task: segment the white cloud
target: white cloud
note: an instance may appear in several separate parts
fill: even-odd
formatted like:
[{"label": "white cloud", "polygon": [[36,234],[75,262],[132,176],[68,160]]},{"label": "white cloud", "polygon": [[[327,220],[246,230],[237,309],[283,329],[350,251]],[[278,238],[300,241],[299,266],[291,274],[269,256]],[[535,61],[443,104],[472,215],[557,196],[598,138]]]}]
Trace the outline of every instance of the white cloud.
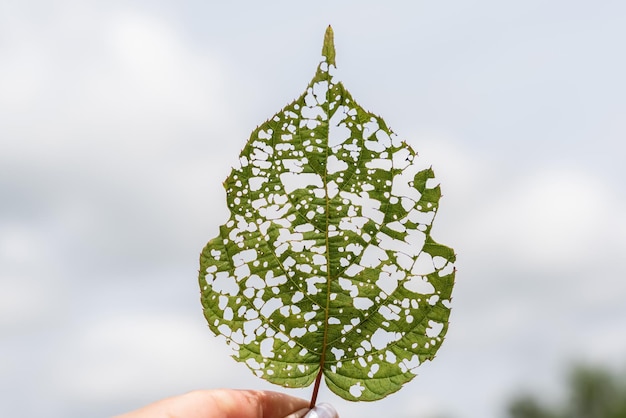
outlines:
[{"label": "white cloud", "polygon": [[2,151],[0,157],[4,160],[19,158],[25,163],[72,164],[76,167],[82,159],[103,160],[163,156],[176,146],[185,145],[190,132],[200,132],[207,136],[227,119],[220,110],[225,96],[220,87],[224,75],[216,58],[205,48],[196,48],[181,35],[171,23],[157,17],[125,11],[80,14],[59,8],[54,10],[51,18],[32,28],[32,32],[23,32],[17,23],[0,29],[0,35],[12,40],[0,48],[5,58],[0,65],[0,108],[7,118],[0,129]]},{"label": "white cloud", "polygon": [[[224,200],[221,183],[229,168],[229,160],[220,157],[235,141],[224,143],[218,135],[230,122],[220,109],[227,98],[221,88],[225,75],[218,60],[207,45],[200,46],[189,41],[176,24],[154,14],[139,13],[114,7],[80,7],[62,3],[47,11],[51,14],[34,24],[32,15],[18,7],[11,20],[4,15],[4,25],[0,25],[0,38],[12,40],[0,45],[0,53],[7,58],[0,61],[0,112],[4,115],[0,127],[0,183],[15,184],[5,198],[7,211],[27,200],[33,212],[53,225],[42,246],[63,247],[82,263],[94,263],[93,258],[111,254],[139,261],[143,257],[160,257],[144,242],[161,243],[163,252],[168,252],[182,234],[194,241],[190,234],[215,214],[225,220],[225,205],[210,205],[213,200]],[[232,150],[230,161],[236,161],[237,150]],[[180,213],[174,222],[169,216]]]},{"label": "white cloud", "polygon": [[52,389],[69,401],[113,402],[117,399],[137,398],[146,393],[171,393],[203,387],[220,387],[224,385],[234,385],[238,377],[244,376],[247,371],[243,365],[237,366],[228,357],[228,350],[224,342],[213,337],[209,330],[198,321],[170,312],[144,312],[112,312],[107,318],[94,318],[83,326],[74,328],[74,332],[57,351],[51,374],[64,377]]},{"label": "white cloud", "polygon": [[501,195],[486,191],[484,211],[476,220],[475,236],[482,241],[485,248],[496,253],[503,250],[508,252],[510,257],[532,265],[561,265],[571,262],[575,262],[589,253],[596,255],[599,249],[595,246],[607,231],[607,221],[611,223],[609,216],[609,192],[593,173],[556,167],[550,167],[532,172],[526,177],[520,179],[504,189]]},{"label": "white cloud", "polygon": [[626,246],[626,216],[623,209],[626,203],[619,200],[620,192],[610,189],[614,185],[596,174],[589,166],[574,166],[561,160],[517,171],[484,153],[463,149],[454,140],[441,135],[421,134],[426,135],[417,145],[421,158],[432,164],[443,194],[438,215],[433,227],[434,238],[458,249],[462,261],[470,253],[472,258],[491,259],[497,264],[498,260],[528,267],[541,268],[588,262],[609,257],[606,247]]},{"label": "white cloud", "polygon": [[56,305],[65,288],[66,283],[63,279],[63,266],[59,259],[59,250],[48,242],[49,232],[35,227],[31,224],[0,221],[0,334],[12,335],[29,333],[34,329],[43,329],[52,322],[61,318],[65,312],[62,306]]}]

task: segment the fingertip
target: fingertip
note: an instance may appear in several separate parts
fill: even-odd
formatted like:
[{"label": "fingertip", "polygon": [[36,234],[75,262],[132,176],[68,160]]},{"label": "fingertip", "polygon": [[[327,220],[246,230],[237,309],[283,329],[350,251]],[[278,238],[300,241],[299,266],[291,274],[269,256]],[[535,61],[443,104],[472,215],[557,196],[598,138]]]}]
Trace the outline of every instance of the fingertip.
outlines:
[{"label": "fingertip", "polygon": [[[309,409],[305,408],[308,403],[306,400],[279,392],[267,391],[261,391],[256,393],[260,396],[260,403],[263,412],[262,417],[271,418],[282,418],[286,416],[290,418],[302,418]],[[284,415],[288,413],[291,415]]]}]

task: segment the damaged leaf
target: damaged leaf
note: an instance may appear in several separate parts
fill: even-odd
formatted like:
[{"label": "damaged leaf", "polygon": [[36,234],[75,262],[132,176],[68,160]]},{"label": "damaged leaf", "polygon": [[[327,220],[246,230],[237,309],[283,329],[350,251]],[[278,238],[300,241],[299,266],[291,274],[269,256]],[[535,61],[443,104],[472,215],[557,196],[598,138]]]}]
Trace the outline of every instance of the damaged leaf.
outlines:
[{"label": "damaged leaf", "polygon": [[334,78],[335,54],[332,30],[329,26],[324,39],[323,60],[303,94],[254,130],[240,155],[238,167],[234,168],[224,183],[230,218],[201,252],[199,281],[204,314],[213,333],[225,336],[236,360],[243,362],[258,376],[285,387],[306,387],[316,381],[311,405],[315,404],[321,377],[335,394],[349,400],[376,401],[396,391],[413,378],[415,367],[434,357],[447,331],[455,269],[453,250],[432,240],[431,228],[441,194],[431,168],[420,163],[415,152],[393,134],[382,118],[359,106],[341,83]]}]

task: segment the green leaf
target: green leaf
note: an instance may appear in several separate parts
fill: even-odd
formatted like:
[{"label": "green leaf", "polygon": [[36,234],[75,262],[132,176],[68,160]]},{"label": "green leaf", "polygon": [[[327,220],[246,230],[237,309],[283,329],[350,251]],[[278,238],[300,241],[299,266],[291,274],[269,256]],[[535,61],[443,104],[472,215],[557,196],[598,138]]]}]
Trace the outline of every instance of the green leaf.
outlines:
[{"label": "green leaf", "polygon": [[254,130],[240,155],[239,167],[234,168],[224,183],[230,217],[218,236],[210,241],[201,253],[199,278],[204,314],[213,333],[225,336],[237,360],[245,363],[257,376],[286,387],[305,387],[317,380],[312,403],[314,404],[321,375],[330,389],[344,399],[372,401],[383,398],[411,380],[418,365],[433,358],[446,335],[455,270],[453,250],[434,241],[429,234],[441,194],[431,169],[418,163],[417,155],[406,143],[399,141],[380,117],[360,107],[334,75],[335,57],[332,28],[328,28],[324,41],[323,59],[304,94]]}]

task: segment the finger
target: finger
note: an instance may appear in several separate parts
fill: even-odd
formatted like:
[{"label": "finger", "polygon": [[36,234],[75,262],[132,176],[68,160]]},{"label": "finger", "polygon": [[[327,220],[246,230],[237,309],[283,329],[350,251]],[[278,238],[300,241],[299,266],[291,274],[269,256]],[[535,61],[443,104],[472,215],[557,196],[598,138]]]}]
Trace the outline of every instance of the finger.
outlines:
[{"label": "finger", "polygon": [[117,418],[265,418],[283,418],[297,411],[304,409],[303,416],[307,409],[308,401],[281,393],[269,391],[235,390],[224,389],[222,390],[201,390],[170,398],[159,401],[131,413],[126,414]]},{"label": "finger", "polygon": [[[256,402],[260,405],[261,415],[241,415],[241,418],[283,418],[301,410],[307,411],[308,401],[301,398],[294,397],[283,393],[270,391],[242,391],[247,393],[251,396],[252,402]],[[233,418],[240,418],[240,415],[233,415]],[[303,413],[300,417],[304,415]]]},{"label": "finger", "polygon": [[232,390],[226,389],[222,390],[218,390],[200,391],[207,395],[211,399],[204,404],[210,407],[206,409],[206,415],[202,415],[202,418],[211,418],[215,417],[222,418],[282,418],[306,407],[308,403],[306,400],[281,393],[272,391],[238,390]]}]

